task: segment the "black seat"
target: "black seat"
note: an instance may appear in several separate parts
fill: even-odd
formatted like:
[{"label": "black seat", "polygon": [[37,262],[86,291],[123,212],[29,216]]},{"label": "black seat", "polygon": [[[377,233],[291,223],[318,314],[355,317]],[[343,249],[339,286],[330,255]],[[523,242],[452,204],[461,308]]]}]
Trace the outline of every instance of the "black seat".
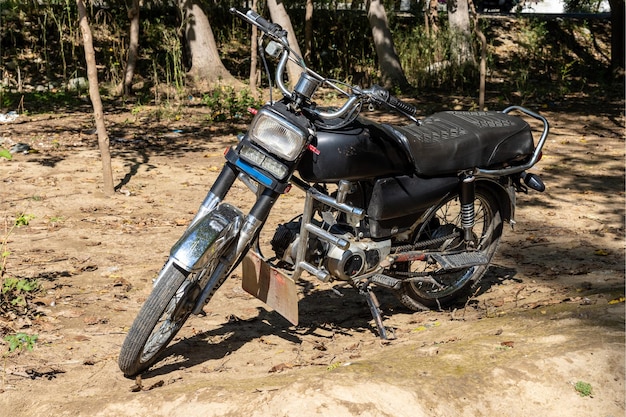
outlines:
[{"label": "black seat", "polygon": [[529,125],[523,119],[498,112],[473,112],[452,111],[437,113],[423,120],[421,125],[394,126],[386,125],[387,130],[391,131],[411,157],[417,174],[427,176],[432,176],[456,173],[462,170],[478,167],[484,168],[501,167],[513,162],[524,160],[533,153],[534,143]]}]

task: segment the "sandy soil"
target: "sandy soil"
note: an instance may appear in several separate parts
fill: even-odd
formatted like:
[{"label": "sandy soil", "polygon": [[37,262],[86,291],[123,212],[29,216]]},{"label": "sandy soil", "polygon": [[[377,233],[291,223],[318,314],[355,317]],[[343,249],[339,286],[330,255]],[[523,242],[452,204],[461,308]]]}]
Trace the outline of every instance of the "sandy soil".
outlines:
[{"label": "sandy soil", "polygon": [[[206,316],[192,317],[158,364],[139,381],[126,379],[116,366],[121,343],[170,248],[183,231],[221,167],[223,150],[235,139],[231,128],[207,123],[199,110],[190,110],[181,118],[159,119],[154,108],[108,113],[115,177],[121,189],[113,198],[102,197],[99,155],[89,113],[24,116],[0,126],[0,139],[6,148],[16,142],[28,143],[34,151],[0,162],[0,216],[11,223],[18,212],[34,215],[28,226],[17,228],[9,237],[8,275],[39,279],[44,289],[35,297],[40,318],[0,319],[0,334],[23,332],[40,336],[33,351],[5,354],[0,372],[0,414],[8,416],[52,415],[57,416],[462,416],[623,416],[625,408],[624,291],[624,132],[623,103],[608,103],[579,110],[568,108],[541,110],[552,123],[552,133],[537,171],[544,179],[548,191],[519,196],[516,229],[507,228],[498,254],[479,292],[468,304],[452,311],[414,313],[405,309],[385,290],[378,291],[387,326],[395,328],[396,339],[385,343],[377,337],[364,299],[350,289],[321,283],[308,278],[301,284],[300,324],[297,328],[242,291],[239,272],[229,279],[205,309]],[[275,215],[287,221],[301,209],[302,196],[295,192],[283,196]],[[581,396],[574,387],[579,380],[592,386],[592,396]]]}]

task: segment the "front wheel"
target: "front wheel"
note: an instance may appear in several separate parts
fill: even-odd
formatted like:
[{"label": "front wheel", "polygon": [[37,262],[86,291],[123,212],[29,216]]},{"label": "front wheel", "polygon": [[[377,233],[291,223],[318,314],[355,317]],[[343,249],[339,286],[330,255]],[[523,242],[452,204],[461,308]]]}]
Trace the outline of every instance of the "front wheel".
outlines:
[{"label": "front wheel", "polygon": [[145,370],[157,359],[158,355],[175,336],[189,316],[199,292],[199,288],[192,276],[188,281],[189,274],[170,262],[165,267],[156,285],[137,316],[125,340],[120,353],[119,366],[126,376],[133,376]]},{"label": "front wheel", "polygon": [[163,268],[150,295],[139,312],[124,341],[118,361],[119,366],[126,376],[134,376],[146,370],[157,360],[159,355],[178,332],[191,314],[203,293],[207,291],[204,302],[208,301],[222,284],[228,275],[232,259],[229,255],[232,250],[233,238],[236,234],[239,217],[236,210],[223,206],[205,219],[206,227],[200,227],[197,233],[189,233],[184,236],[192,236],[192,240],[183,242],[181,247],[202,248],[200,256],[196,258],[203,264],[202,268],[189,271],[179,266],[171,259]]},{"label": "front wheel", "polygon": [[[395,271],[398,276],[417,275],[429,275],[435,282],[419,281],[408,281],[403,283],[397,294],[402,304],[415,311],[440,308],[471,295],[487,269],[501,237],[503,225],[501,218],[499,201],[489,189],[477,186],[474,205],[475,214],[474,237],[475,249],[483,253],[488,261],[486,264],[446,271],[436,270],[436,266],[418,262],[408,262],[397,265]],[[415,238],[416,243],[439,242],[431,244],[424,249],[444,253],[449,252],[453,253],[463,249],[463,236],[461,222],[461,210],[458,194],[445,199],[434,208],[419,228]],[[442,239],[446,236],[457,236],[456,238]]]}]

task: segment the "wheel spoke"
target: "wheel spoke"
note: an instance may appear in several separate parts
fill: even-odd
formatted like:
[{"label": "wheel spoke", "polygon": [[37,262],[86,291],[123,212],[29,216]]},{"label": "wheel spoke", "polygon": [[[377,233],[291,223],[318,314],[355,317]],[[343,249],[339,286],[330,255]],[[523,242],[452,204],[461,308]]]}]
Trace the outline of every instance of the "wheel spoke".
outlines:
[{"label": "wheel spoke", "polygon": [[[486,269],[485,265],[472,266],[456,270],[442,270],[438,264],[429,264],[425,262],[417,261],[398,265],[396,270],[400,276],[404,273],[429,276],[436,282],[431,282],[415,280],[407,282],[400,291],[401,299],[409,307],[419,309],[425,305],[432,307],[440,307],[442,303],[452,300],[465,288],[471,283],[477,283]],[[426,218],[415,239],[415,243],[433,241],[431,245],[427,244],[420,246],[425,249],[440,252],[464,250],[463,231],[461,220],[461,206],[457,195],[445,201]],[[490,259],[493,254],[501,233],[501,224],[497,207],[497,203],[489,192],[478,190],[474,204],[474,224],[473,229],[476,248],[486,254]],[[456,236],[447,239],[442,243],[441,238],[452,235]]]}]

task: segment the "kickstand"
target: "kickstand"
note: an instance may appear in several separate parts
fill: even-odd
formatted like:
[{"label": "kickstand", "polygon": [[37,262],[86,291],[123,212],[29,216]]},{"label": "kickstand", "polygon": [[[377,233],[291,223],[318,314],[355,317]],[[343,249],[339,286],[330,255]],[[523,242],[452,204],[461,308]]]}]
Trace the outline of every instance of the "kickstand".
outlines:
[{"label": "kickstand", "polygon": [[377,326],[380,338],[384,340],[389,340],[386,329],[384,326],[382,318],[380,311],[380,305],[375,294],[367,284],[364,284],[359,290],[360,293],[365,296],[372,315]]}]

